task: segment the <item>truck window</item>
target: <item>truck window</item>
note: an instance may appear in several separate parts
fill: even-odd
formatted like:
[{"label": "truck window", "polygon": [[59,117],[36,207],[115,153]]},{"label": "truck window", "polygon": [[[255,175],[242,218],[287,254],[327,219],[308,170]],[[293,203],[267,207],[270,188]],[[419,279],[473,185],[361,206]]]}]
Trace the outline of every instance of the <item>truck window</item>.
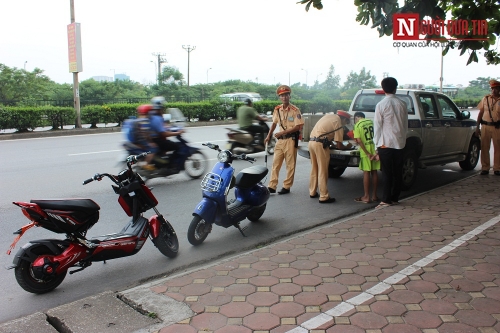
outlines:
[{"label": "truck window", "polygon": [[455,104],[450,100],[447,97],[438,95],[437,97],[439,105],[440,105],[441,109],[442,116],[443,118],[454,119],[459,119],[459,111]]},{"label": "truck window", "polygon": [[419,100],[422,106],[422,108],[425,119],[438,119],[439,117],[435,103],[432,95],[421,94],[420,96],[419,94]]},{"label": "truck window", "polygon": [[[353,107],[352,111],[375,112],[375,108],[376,104],[380,102],[381,100],[385,98],[385,94],[380,94],[370,93],[368,94],[361,94],[357,96]],[[406,103],[409,114],[415,114],[415,110],[413,105],[412,100],[409,95],[399,95],[397,94],[395,95]]]}]

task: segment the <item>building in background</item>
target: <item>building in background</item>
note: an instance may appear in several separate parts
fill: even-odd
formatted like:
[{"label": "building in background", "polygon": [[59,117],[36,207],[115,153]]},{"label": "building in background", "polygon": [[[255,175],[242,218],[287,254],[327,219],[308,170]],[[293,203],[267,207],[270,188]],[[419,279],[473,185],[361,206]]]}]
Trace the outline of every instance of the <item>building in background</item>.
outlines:
[{"label": "building in background", "polygon": [[94,76],[90,78],[92,79],[99,82],[112,82],[114,81],[113,77],[105,76]]},{"label": "building in background", "polygon": [[[442,88],[442,93],[447,95],[451,97],[453,97],[457,94],[459,89],[461,89],[461,87],[456,86],[448,84],[449,85],[443,85]],[[439,85],[429,85],[425,87],[426,92],[427,91],[434,91],[438,92],[441,90],[440,89]]]},{"label": "building in background", "polygon": [[114,77],[115,80],[119,80],[130,81],[130,77],[125,74],[115,74]]}]

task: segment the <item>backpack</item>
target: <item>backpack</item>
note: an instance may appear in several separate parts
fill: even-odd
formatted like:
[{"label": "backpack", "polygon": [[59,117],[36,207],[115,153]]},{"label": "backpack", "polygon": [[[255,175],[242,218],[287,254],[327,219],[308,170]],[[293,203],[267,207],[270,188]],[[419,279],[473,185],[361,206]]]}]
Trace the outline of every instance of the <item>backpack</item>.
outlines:
[{"label": "backpack", "polygon": [[150,134],[151,129],[149,119],[148,117],[132,118],[132,117],[125,121],[123,129],[125,136],[128,141],[137,145],[144,145],[149,142],[151,137]]}]

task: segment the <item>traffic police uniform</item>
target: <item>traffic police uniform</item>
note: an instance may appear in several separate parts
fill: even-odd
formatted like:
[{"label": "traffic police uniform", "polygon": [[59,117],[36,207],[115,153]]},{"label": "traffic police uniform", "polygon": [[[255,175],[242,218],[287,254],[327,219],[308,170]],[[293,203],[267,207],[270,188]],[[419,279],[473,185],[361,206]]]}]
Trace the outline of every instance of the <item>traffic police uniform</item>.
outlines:
[{"label": "traffic police uniform", "polygon": [[[268,187],[272,189],[276,190],[278,182],[278,177],[280,169],[284,160],[286,164],[286,177],[283,183],[283,189],[288,190],[293,186],[297,154],[296,140],[298,140],[298,136],[288,135],[285,137],[278,138],[275,148],[271,176]],[[298,125],[302,126],[304,123],[299,108],[291,104],[285,109],[282,104],[277,106],[276,106],[273,113],[272,122],[280,126],[282,130],[290,129]],[[285,85],[280,85],[277,90],[277,94],[280,95],[287,93],[291,93],[291,88]]]},{"label": "traffic police uniform", "polygon": [[[493,141],[494,152],[493,163],[493,168],[495,175],[500,175],[500,99],[497,95],[496,99],[492,94],[484,96],[478,105],[478,109],[482,112],[482,116],[480,120],[481,125],[481,169],[487,173],[490,168],[490,149],[491,141]],[[500,82],[496,80],[490,80],[489,83],[491,88],[500,87]]]},{"label": "traffic police uniform", "polygon": [[[309,192],[311,197],[317,197],[317,190],[319,187],[319,201],[326,201],[330,199],[327,185],[328,179],[328,169],[330,158],[330,153],[329,144],[323,144],[325,139],[329,141],[329,142],[334,141],[342,142],[344,132],[342,123],[339,114],[326,114],[318,121],[311,132],[308,146],[312,168],[311,170],[310,177]],[[339,111],[337,112],[348,118],[351,118],[349,114],[343,111]]]}]

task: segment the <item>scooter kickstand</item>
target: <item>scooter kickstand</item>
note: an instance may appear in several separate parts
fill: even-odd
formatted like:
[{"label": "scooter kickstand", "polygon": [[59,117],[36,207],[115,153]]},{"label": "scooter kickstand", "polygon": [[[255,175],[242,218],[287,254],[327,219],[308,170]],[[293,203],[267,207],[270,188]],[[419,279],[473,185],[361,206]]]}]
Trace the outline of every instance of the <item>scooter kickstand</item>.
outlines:
[{"label": "scooter kickstand", "polygon": [[237,228],[244,237],[248,237],[244,234],[244,230],[248,229],[247,228],[247,226],[243,228],[241,228],[239,223],[236,223],[234,226]]}]

